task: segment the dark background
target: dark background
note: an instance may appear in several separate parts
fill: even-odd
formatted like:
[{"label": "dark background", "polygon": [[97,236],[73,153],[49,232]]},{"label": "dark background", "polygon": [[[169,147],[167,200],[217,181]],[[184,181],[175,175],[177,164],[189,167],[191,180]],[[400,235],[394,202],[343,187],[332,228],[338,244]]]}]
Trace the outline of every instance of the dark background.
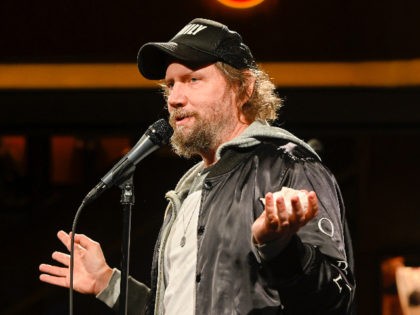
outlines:
[{"label": "dark background", "polygon": [[[97,63],[134,62],[139,47],[146,41],[166,41],[195,16],[212,18],[227,24],[242,34],[258,61],[286,62],[291,61],[388,61],[420,58],[419,20],[420,2],[413,0],[392,1],[386,0],[317,1],[267,0],[255,9],[236,11],[223,7],[215,1],[126,1],[60,0],[28,1],[4,0],[0,3],[0,62],[4,64],[27,63]],[[0,234],[2,242],[0,314],[66,314],[67,290],[40,283],[38,279],[38,264],[49,261],[52,250],[63,249],[55,237],[58,229],[70,229],[75,212],[84,196],[113,163],[104,163],[97,141],[104,137],[118,136],[128,138],[133,144],[152,121],[165,115],[162,98],[156,89],[29,89],[0,90],[0,136],[18,135],[25,138],[25,167],[19,168],[2,154],[0,197]],[[321,155],[325,163],[335,174],[341,186],[347,207],[347,214],[354,241],[357,269],[359,314],[380,314],[381,304],[380,262],[383,258],[403,254],[408,264],[419,264],[420,220],[419,210],[420,110],[420,85],[403,87],[330,87],[278,87],[279,93],[285,100],[278,124],[306,140],[317,139],[324,145]],[[136,204],[133,215],[131,272],[139,279],[148,282],[152,249],[165,207],[164,193],[173,187],[181,174],[194,162],[180,159],[164,148],[141,163],[135,172]],[[100,241],[111,265],[118,266],[120,258],[121,213],[118,189],[112,189],[85,210],[80,219],[79,231]],[[72,182],[57,184],[52,179],[51,138],[62,135],[76,137],[80,143]],[[95,299],[76,294],[76,314],[110,314],[107,308]]]}]

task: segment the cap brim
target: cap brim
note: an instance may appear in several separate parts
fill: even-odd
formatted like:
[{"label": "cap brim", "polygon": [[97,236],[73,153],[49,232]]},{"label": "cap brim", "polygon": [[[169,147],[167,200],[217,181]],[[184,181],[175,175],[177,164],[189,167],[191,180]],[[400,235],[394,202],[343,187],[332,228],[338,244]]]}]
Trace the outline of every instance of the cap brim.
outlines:
[{"label": "cap brim", "polygon": [[188,66],[197,67],[217,61],[217,57],[203,52],[186,45],[173,42],[157,42],[153,43],[147,43],[140,48],[137,59],[139,71],[146,79],[157,80],[165,78],[167,66],[174,60],[180,61]]}]

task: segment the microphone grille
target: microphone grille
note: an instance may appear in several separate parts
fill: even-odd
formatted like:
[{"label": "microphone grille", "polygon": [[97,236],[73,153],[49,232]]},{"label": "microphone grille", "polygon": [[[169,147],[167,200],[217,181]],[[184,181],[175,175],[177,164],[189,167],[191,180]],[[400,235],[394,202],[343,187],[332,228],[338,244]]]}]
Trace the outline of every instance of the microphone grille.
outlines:
[{"label": "microphone grille", "polygon": [[152,124],[148,129],[145,134],[150,137],[150,139],[154,144],[159,145],[168,144],[169,140],[173,133],[173,129],[165,119],[159,119],[159,120]]}]

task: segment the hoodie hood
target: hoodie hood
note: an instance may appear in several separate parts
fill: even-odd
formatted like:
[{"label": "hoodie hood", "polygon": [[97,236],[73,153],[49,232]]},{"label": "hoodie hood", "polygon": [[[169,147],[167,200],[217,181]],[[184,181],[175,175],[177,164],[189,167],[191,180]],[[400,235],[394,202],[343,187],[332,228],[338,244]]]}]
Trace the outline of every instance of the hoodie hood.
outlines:
[{"label": "hoodie hood", "polygon": [[255,146],[261,143],[261,139],[265,139],[269,138],[286,140],[295,144],[299,145],[303,147],[314,155],[317,159],[321,161],[321,159],[315,151],[307,143],[293,135],[293,134],[281,128],[277,127],[271,126],[267,123],[262,121],[254,121],[244,132],[237,137],[228,142],[221,145],[216,152],[216,156],[217,160],[221,157],[226,149],[233,147],[238,147],[243,148]]}]

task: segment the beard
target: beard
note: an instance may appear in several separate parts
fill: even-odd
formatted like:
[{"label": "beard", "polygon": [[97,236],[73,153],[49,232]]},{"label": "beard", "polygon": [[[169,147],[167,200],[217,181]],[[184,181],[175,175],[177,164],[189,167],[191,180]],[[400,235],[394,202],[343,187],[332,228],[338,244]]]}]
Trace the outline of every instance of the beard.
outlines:
[{"label": "beard", "polygon": [[[175,153],[181,157],[190,158],[199,154],[208,152],[215,146],[218,135],[216,123],[202,118],[196,112],[188,112],[181,109],[174,112],[170,117],[169,121],[174,130],[173,136],[170,138],[171,145]],[[175,121],[176,121],[175,117],[181,117],[179,116],[189,117],[193,117],[195,121],[193,125],[188,128],[182,127],[176,127]]]},{"label": "beard", "polygon": [[[221,104],[226,102],[226,97],[215,104],[208,105],[206,111],[206,116],[193,111],[188,111],[182,108],[175,109],[170,116],[169,121],[174,130],[174,133],[170,141],[173,149],[175,153],[182,157],[189,158],[194,156],[201,155],[216,151],[217,147],[223,143],[229,136],[235,126],[236,120],[234,114],[226,109],[226,107]],[[176,124],[176,120],[185,117],[193,117],[194,120],[192,125],[187,127],[182,126],[177,128]]]}]

